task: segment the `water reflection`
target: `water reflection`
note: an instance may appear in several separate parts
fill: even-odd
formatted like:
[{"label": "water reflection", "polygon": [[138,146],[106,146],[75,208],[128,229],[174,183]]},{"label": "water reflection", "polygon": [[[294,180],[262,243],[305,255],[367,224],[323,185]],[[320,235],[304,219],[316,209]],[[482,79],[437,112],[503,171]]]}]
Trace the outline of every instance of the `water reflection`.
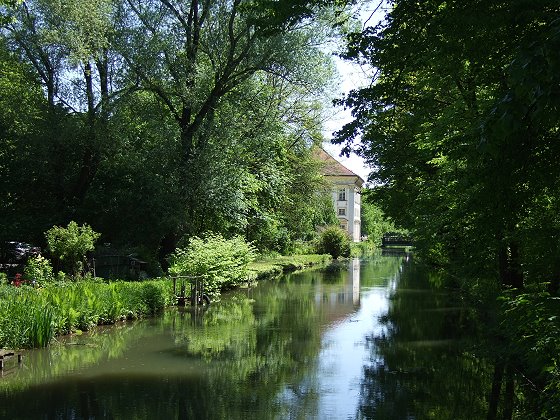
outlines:
[{"label": "water reflection", "polygon": [[[317,418],[437,418],[429,413],[446,415],[453,412],[453,391],[472,396],[466,402],[476,405],[475,392],[465,393],[465,387],[480,387],[475,380],[475,361],[463,357],[458,343],[462,343],[456,326],[469,323],[459,302],[451,302],[448,294],[425,292],[428,285],[417,279],[410,265],[402,255],[338,263],[325,270],[287,275],[275,281],[262,282],[258,287],[232,293],[206,311],[172,310],[155,319],[98,330],[91,334],[67,338],[50,348],[26,353],[24,366],[0,380],[0,418],[226,418],[230,419]],[[460,387],[451,387],[459,373],[467,378]],[[458,360],[460,369],[453,368]]]},{"label": "water reflection", "polygon": [[414,265],[408,263],[403,265],[403,271],[390,300],[387,313],[380,318],[386,329],[380,334],[373,332],[367,339],[371,346],[370,361],[364,366],[359,409],[357,417],[374,419],[474,419],[485,418],[486,392],[489,388],[488,377],[488,367],[471,353],[474,334],[472,327],[471,310],[463,305],[458,295],[433,288],[434,279]]}]

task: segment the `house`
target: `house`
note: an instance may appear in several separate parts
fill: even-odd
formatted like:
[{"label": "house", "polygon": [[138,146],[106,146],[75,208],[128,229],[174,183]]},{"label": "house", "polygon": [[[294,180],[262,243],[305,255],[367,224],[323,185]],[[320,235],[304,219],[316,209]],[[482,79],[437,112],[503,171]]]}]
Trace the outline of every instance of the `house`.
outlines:
[{"label": "house", "polygon": [[336,160],[323,149],[319,148],[315,152],[316,157],[323,163],[323,174],[329,180],[332,185],[332,197],[335,210],[341,227],[349,233],[354,242],[359,242],[361,237],[361,190],[364,180],[349,169]]}]

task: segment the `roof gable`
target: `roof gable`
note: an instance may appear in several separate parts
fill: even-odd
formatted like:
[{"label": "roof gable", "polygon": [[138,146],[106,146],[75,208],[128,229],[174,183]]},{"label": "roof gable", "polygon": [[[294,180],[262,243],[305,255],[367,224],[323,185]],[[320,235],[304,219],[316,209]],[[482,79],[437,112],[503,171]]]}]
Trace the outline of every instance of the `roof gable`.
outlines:
[{"label": "roof gable", "polygon": [[324,176],[341,176],[356,177],[360,184],[363,184],[364,180],[359,176],[342,164],[335,159],[328,153],[322,148],[318,148],[313,151],[315,157],[323,163],[322,171]]}]

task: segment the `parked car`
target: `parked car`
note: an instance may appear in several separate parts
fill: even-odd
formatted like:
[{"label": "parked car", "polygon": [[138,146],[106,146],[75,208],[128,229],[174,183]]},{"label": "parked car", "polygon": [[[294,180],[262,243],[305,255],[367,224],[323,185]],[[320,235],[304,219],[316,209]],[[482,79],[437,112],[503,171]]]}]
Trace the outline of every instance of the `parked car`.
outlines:
[{"label": "parked car", "polygon": [[12,241],[7,241],[2,244],[0,248],[0,264],[23,264],[31,257],[39,255],[41,252],[40,248],[29,244],[24,242]]}]

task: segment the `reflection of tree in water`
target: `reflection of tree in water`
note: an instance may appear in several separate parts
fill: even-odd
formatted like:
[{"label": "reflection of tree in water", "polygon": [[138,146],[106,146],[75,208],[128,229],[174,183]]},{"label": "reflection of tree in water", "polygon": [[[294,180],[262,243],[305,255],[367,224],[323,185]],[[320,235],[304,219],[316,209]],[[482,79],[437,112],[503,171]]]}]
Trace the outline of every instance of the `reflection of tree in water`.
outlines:
[{"label": "reflection of tree in water", "polygon": [[[9,404],[0,405],[0,418],[86,418],[90,417],[135,418],[224,418],[232,419],[309,418],[318,412],[319,397],[316,377],[317,359],[321,349],[321,334],[334,317],[343,316],[355,310],[351,299],[342,303],[337,299],[326,304],[316,294],[339,295],[341,290],[348,290],[349,270],[336,270],[329,273],[327,282],[321,273],[312,271],[265,282],[250,291],[238,291],[205,311],[169,311],[160,317],[142,322],[132,327],[128,324],[117,337],[98,342],[86,375],[66,375],[35,384],[29,383],[0,396],[8,398]],[[385,263],[368,273],[373,279],[364,279],[369,284],[383,286],[398,271],[399,259],[384,259]],[[65,361],[72,367],[73,356],[69,353]],[[132,370],[140,364],[145,364],[146,368]]]},{"label": "reflection of tree in water", "polygon": [[389,419],[476,419],[485,417],[485,399],[488,388],[488,367],[468,351],[471,322],[470,311],[463,307],[457,296],[430,288],[427,274],[406,263],[392,298],[388,312],[381,320],[386,325],[386,331],[383,335],[368,338],[371,354],[370,365],[365,367],[362,382],[361,400],[358,416],[362,418]]},{"label": "reflection of tree in water", "polygon": [[[288,278],[255,291],[252,299],[240,292],[219,304],[214,304],[205,313],[168,311],[163,317],[139,325],[140,338],[133,333],[131,341],[119,342],[119,348],[128,350],[114,355],[112,374],[105,369],[87,380],[77,376],[63,377],[35,385],[30,383],[12,391],[9,396],[10,404],[0,407],[0,418],[32,418],[40,415],[48,418],[95,417],[131,418],[276,418],[287,410],[276,397],[287,384],[299,384],[313,363],[320,349],[321,314],[314,306],[311,276],[295,279]],[[128,367],[124,359],[147,357],[141,363],[156,365],[151,371],[125,372]],[[94,362],[107,358],[107,346],[100,345],[96,356],[92,356]],[[165,342],[156,353],[145,350],[156,341]],[[303,399],[307,411],[314,400],[312,391]]]}]

